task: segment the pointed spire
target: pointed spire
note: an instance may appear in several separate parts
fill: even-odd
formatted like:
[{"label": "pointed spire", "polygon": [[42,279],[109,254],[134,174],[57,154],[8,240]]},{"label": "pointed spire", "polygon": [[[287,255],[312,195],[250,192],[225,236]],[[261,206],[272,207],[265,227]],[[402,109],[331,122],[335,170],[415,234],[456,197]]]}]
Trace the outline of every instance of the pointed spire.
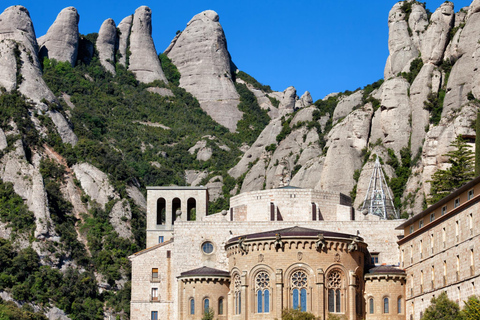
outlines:
[{"label": "pointed spire", "polygon": [[378,156],[377,156],[367,192],[363,204],[362,211],[366,211],[370,214],[376,215],[383,219],[394,219],[398,218],[393,202],[393,199],[391,195],[390,190],[386,182]]}]

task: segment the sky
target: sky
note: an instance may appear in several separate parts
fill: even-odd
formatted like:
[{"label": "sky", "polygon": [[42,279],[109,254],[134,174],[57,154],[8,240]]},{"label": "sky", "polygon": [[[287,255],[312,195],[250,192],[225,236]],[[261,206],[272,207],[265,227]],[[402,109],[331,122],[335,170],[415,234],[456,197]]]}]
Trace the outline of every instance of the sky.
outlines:
[{"label": "sky", "polygon": [[[190,19],[196,14],[209,9],[217,12],[226,36],[228,48],[233,61],[239,69],[251,75],[263,84],[271,86],[274,91],[282,91],[291,86],[296,87],[299,97],[306,91],[310,92],[314,101],[330,93],[356,89],[381,79],[388,54],[388,12],[397,1],[393,0],[376,0],[372,1],[346,0],[243,0],[239,1],[225,0],[114,0],[66,0],[0,0],[0,11],[12,5],[23,5],[28,9],[33,22],[37,37],[44,35],[62,9],[69,6],[74,6],[80,14],[79,31],[83,34],[97,32],[105,19],[112,18],[117,25],[124,17],[134,13],[136,8],[143,5],[149,6],[152,10],[152,34],[158,53],[163,52],[168,46],[178,30],[183,30]],[[427,8],[433,12],[445,1],[439,0],[431,0],[426,3]],[[470,5],[471,0],[454,1],[456,13],[462,7]]]}]

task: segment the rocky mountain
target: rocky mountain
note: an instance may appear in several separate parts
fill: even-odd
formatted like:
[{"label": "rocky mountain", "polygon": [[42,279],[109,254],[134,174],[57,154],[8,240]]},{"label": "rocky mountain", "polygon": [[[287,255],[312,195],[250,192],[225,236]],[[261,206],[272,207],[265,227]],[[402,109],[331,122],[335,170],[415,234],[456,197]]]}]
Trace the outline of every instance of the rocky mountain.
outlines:
[{"label": "rocky mountain", "polygon": [[[475,136],[474,126],[479,100],[477,48],[480,35],[480,1],[474,0],[470,6],[456,11],[452,3],[446,2],[432,13],[417,1],[402,1],[394,5],[388,16],[389,50],[383,79],[353,91],[334,93],[314,102],[308,90],[299,97],[294,86],[277,93],[237,68],[232,61],[218,14],[210,10],[196,14],[162,54],[157,54],[152,38],[152,11],[143,6],[117,24],[113,19],[106,19],[95,34],[82,35],[78,29],[79,14],[73,6],[63,9],[46,34],[37,39],[28,10],[20,5],[7,8],[0,17],[0,296],[54,319],[102,318],[108,315],[128,319],[130,266],[125,257],[145,247],[145,187],[149,185],[207,185],[210,195],[209,213],[227,209],[229,197],[240,192],[280,187],[285,185],[328,190],[352,195],[356,209],[360,208],[366,193],[375,158],[380,157],[399,212],[404,216],[421,211],[430,192],[429,181],[436,170],[445,168],[451,141],[459,134],[471,142]],[[25,269],[17,267],[25,261],[32,261]]]}]

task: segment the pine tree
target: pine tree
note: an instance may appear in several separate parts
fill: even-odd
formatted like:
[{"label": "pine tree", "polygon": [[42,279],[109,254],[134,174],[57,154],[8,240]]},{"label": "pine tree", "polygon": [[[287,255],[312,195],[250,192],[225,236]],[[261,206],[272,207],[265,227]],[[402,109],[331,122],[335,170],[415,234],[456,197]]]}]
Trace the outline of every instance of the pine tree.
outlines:
[{"label": "pine tree", "polygon": [[473,320],[480,319],[480,301],[478,297],[476,296],[472,296],[468,298],[468,299],[465,303],[464,309],[462,310],[463,318],[466,320]]},{"label": "pine tree", "polygon": [[448,163],[452,165],[444,170],[437,170],[430,181],[431,183],[431,196],[429,200],[430,204],[436,203],[456,189],[462,186],[474,178],[474,162],[473,164],[474,155],[470,148],[462,138],[459,136],[449,145],[455,149],[444,155],[449,157]]},{"label": "pine tree", "polygon": [[424,314],[421,320],[440,320],[438,319],[447,320],[461,320],[462,318],[458,304],[448,299],[447,293],[443,292],[436,298],[431,298],[431,305],[426,309]]}]

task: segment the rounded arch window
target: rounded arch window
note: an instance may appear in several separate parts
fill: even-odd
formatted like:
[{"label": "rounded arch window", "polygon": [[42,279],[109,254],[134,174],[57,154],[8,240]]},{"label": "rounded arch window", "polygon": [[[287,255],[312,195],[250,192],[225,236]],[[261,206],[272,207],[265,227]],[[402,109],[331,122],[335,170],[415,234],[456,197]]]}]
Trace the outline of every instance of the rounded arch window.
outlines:
[{"label": "rounded arch window", "polygon": [[334,270],[329,273],[327,277],[328,303],[328,312],[335,313],[342,313],[342,300],[343,280],[343,276],[340,270]]},{"label": "rounded arch window", "polygon": [[270,275],[265,271],[259,271],[255,277],[255,289],[257,308],[257,313],[270,313],[270,292],[269,288],[270,284]]},{"label": "rounded arch window", "polygon": [[293,309],[299,309],[303,312],[307,311],[307,291],[308,277],[305,271],[301,270],[298,270],[293,272],[291,276],[292,296],[292,305]]},{"label": "rounded arch window", "polygon": [[204,242],[201,247],[203,253],[207,254],[211,254],[214,250],[214,247],[212,242],[208,241],[206,242]]}]

